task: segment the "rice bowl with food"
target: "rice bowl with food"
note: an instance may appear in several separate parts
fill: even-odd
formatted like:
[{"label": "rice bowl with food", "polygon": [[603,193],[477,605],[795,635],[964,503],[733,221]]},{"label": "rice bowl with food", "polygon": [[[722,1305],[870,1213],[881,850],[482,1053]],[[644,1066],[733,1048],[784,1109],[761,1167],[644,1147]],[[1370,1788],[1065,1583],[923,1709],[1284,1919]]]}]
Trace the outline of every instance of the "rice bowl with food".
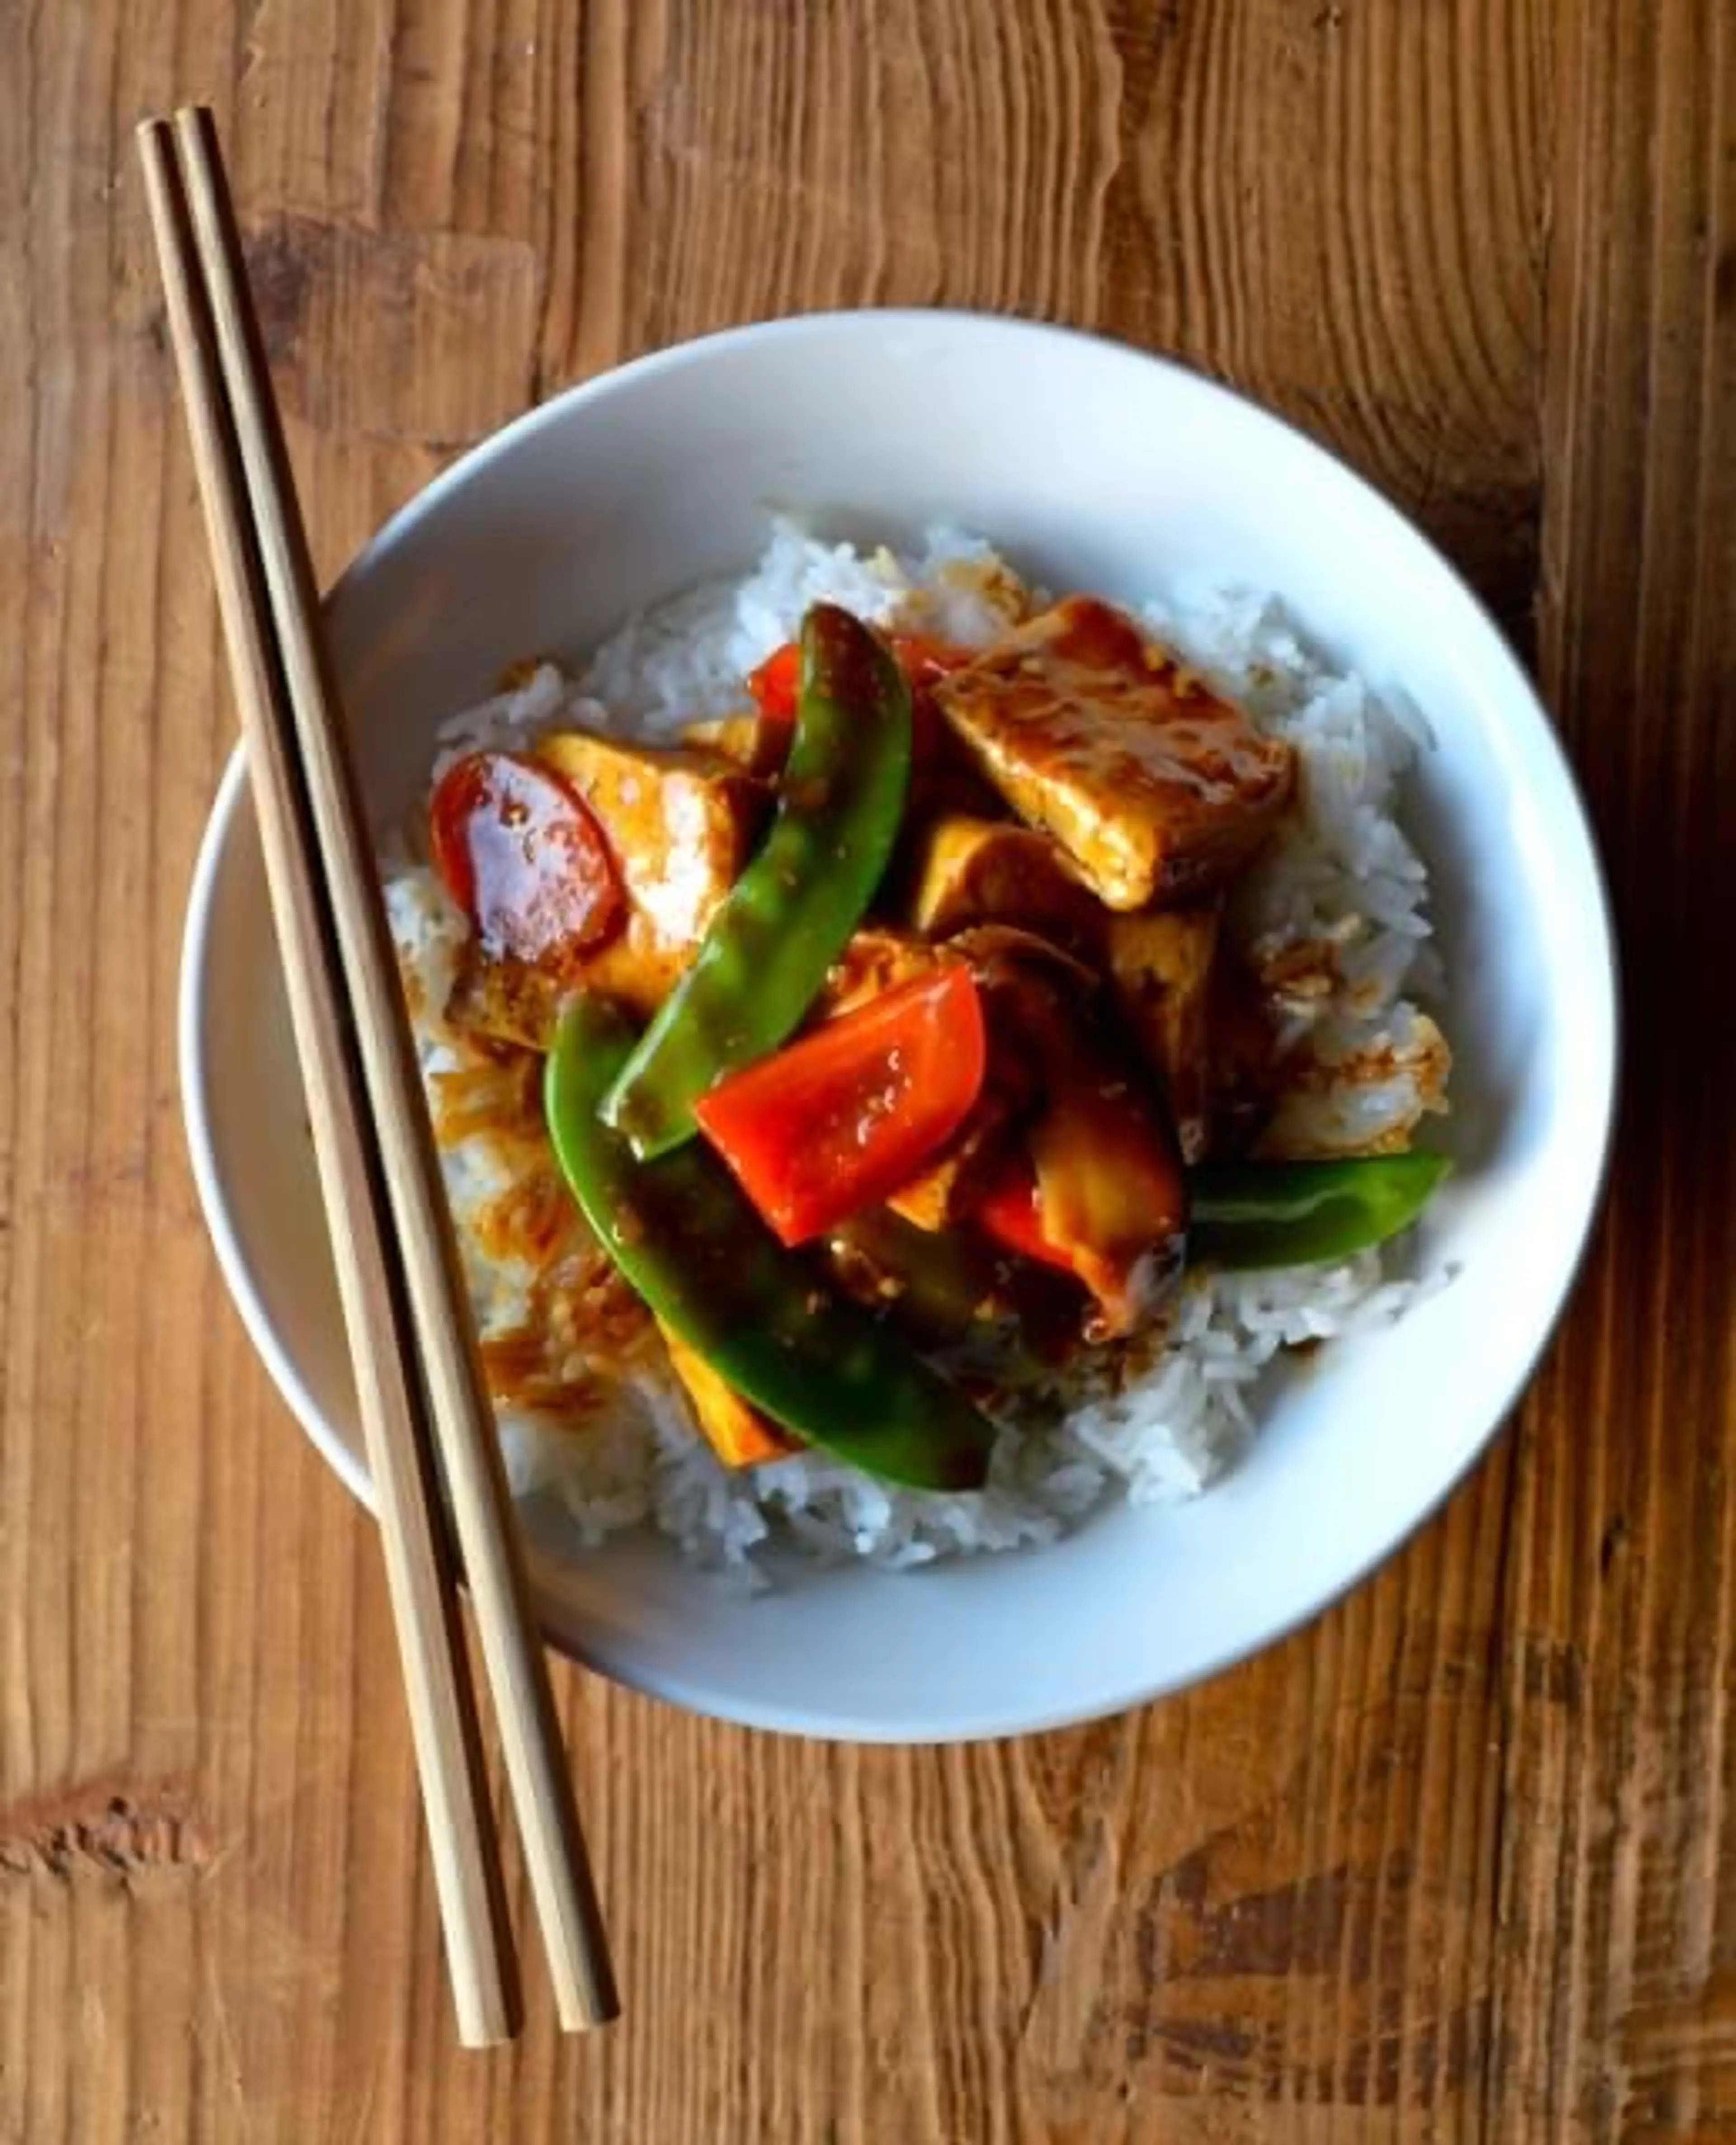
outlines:
[{"label": "rice bowl with food", "polygon": [[[1424,864],[1401,825],[1404,775],[1430,742],[1424,725],[1308,649],[1268,595],[1165,590],[1131,610],[1032,587],[984,539],[938,529],[911,551],[829,544],[786,521],[744,581],[704,585],[629,622],[573,674],[529,656],[491,700],[444,724],[427,816],[400,830],[384,858],[388,903],[510,1475],[519,1491],[552,1491],[589,1541],[649,1523],[695,1561],[758,1585],[764,1545],[894,1567],[1050,1541],[1110,1500],[1177,1500],[1204,1491],[1258,1434],[1261,1381],[1275,1362],[1395,1319],[1444,1274],[1414,1272],[1405,1230],[1445,1168],[1416,1142],[1445,1104],[1450,1063]],[[694,1071],[664,1149],[601,1126],[586,1151],[615,1188],[687,1170],[665,1245],[647,1247],[585,1207],[550,1137],[557,1030],[574,1006],[590,1022],[575,1077],[616,1032],[621,1060],[692,1060],[695,958],[779,825],[811,806],[793,749],[803,624],[866,633],[905,687],[912,743],[885,856],[853,913],[824,880],[807,918],[838,943],[797,952],[813,989],[779,1015],[771,964],[734,987],[773,1041]],[[879,1445],[871,1386],[802,1392],[802,1426],[755,1405],[733,1379],[750,1314],[696,1351],[680,1334],[683,1199],[734,1199],[730,1239],[848,1322],[839,1351],[895,1351],[942,1455]],[[828,1151],[828,1099],[838,1078],[879,1097]],[[1152,754],[1121,764],[1129,729],[1154,739],[1166,789],[1139,791]],[[944,1255],[951,1328],[930,1300],[937,1253]],[[886,1108],[885,1067],[903,1068],[895,1108]]]}]

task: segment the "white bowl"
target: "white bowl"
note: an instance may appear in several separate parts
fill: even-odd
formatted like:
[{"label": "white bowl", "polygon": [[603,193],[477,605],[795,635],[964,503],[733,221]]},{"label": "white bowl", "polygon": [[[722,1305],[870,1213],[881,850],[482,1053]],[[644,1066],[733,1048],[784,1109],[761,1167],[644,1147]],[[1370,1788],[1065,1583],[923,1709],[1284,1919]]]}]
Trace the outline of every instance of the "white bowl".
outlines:
[{"label": "white bowl", "polygon": [[[859,1569],[807,1572],[769,1596],[732,1599],[649,1535],[582,1554],[563,1518],[534,1504],[527,1511],[543,1618],[555,1644],[625,1682],[709,1715],[810,1734],[916,1741],[1022,1732],[1111,1712],[1203,1677],[1310,1616],[1402,1542],[1476,1457],[1523,1386],[1565,1298],[1600,1191],[1614,1072],[1614,959],[1599,867],[1572,780],[1532,689],[1490,621],[1439,555],[1393,509],[1329,455],[1259,409],[1181,369],[1118,346],[1035,325],[947,314],[872,313],[801,318],[729,333],[655,356],[560,396],[470,452],[386,526],[331,595],[330,626],[371,811],[384,827],[420,797],[436,719],[485,695],[502,664],[529,649],[579,653],[637,607],[754,559],[774,509],[794,509],[838,535],[908,539],[939,519],[986,534],[1045,581],[1132,598],[1186,575],[1278,591],[1327,650],[1424,710],[1439,740],[1417,783],[1413,822],[1433,867],[1457,1062],[1449,1138],[1461,1167],[1427,1217],[1428,1247],[1457,1277],[1391,1330],[1335,1346],[1266,1391],[1264,1426],[1245,1462],[1194,1503],[1104,1511],[1059,1545],[890,1575]],[[221,785],[192,889],[182,982],[182,1065],[191,1148],[208,1223],[234,1300],[282,1396],[356,1494],[369,1492],[244,775],[237,757]]]}]

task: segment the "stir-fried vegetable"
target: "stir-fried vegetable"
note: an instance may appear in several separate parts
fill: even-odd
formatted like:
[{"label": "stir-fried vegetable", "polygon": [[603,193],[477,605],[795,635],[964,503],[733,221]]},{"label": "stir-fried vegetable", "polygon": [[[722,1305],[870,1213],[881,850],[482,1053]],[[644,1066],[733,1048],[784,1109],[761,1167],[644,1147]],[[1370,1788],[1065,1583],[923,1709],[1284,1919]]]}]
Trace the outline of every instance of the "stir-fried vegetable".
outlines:
[{"label": "stir-fried vegetable", "polygon": [[864,1210],[841,1225],[826,1241],[827,1265],[848,1293],[886,1314],[967,1391],[986,1381],[991,1390],[1007,1391],[1037,1383],[1067,1357],[1077,1337],[1077,1301],[1072,1291],[1041,1274],[1012,1268],[999,1247],[977,1228],[924,1229],[884,1206]]},{"label": "stir-fried vegetable", "polygon": [[982,1091],[987,1042],[979,996],[968,966],[954,961],[900,988],[883,993],[720,1082],[694,1105],[701,1128],[783,1242],[803,1242],[896,1191],[962,1124]]},{"label": "stir-fried vegetable", "polygon": [[846,611],[823,603],[809,610],[802,630],[803,676],[794,733],[773,828],[712,921],[692,965],[660,1009],[604,1101],[604,1117],[642,1158],[663,1154],[693,1134],[694,1102],[727,1072],[764,1055],[793,1034],[875,892],[898,835],[910,774],[911,698],[903,674],[880,640]]},{"label": "stir-fried vegetable", "polygon": [[1019,1152],[1008,1157],[978,1205],[975,1217],[979,1226],[1007,1250],[1077,1280],[1080,1277],[1072,1248],[1052,1238],[1045,1229],[1036,1174],[1027,1155]]},{"label": "stir-fried vegetable", "polygon": [[1195,1227],[1191,1247],[1196,1255],[1222,1267],[1244,1269],[1297,1265],[1344,1258],[1385,1242],[1415,1222],[1452,1166],[1446,1156],[1420,1151],[1350,1160],[1215,1164],[1197,1168],[1191,1176]]},{"label": "stir-fried vegetable", "polygon": [[454,898],[470,918],[485,954],[559,965],[600,946],[624,921],[625,906],[620,874],[594,815],[576,788],[562,775],[532,759],[505,752],[485,751],[466,755],[449,769],[435,790],[430,809],[430,841],[436,867]]},{"label": "stir-fried vegetable", "polygon": [[1046,1112],[1031,1132],[1031,1153],[1009,1157],[977,1211],[977,1223],[1007,1249],[1077,1280],[1093,1300],[1085,1335],[1095,1341],[1124,1337],[1147,1324],[1180,1270],[1186,1243],[1186,1197],[1172,1144],[1109,1102],[1101,1112],[1080,1107],[1077,1094],[1070,1103]]},{"label": "stir-fried vegetable", "polygon": [[780,645],[748,674],[748,689],[762,715],[776,723],[793,723],[795,716],[801,675],[801,652],[799,642],[793,640]]},{"label": "stir-fried vegetable", "polygon": [[1087,1327],[1087,1338],[1107,1341],[1134,1333],[1148,1322],[1181,1267],[1189,1205],[1178,1149],[1157,1104],[1132,1086],[1082,1064],[1052,1085],[1048,1102],[1032,1127],[1028,1139],[1042,1230],[1051,1241],[1067,1248],[1097,1309]]},{"label": "stir-fried vegetable", "polygon": [[[801,643],[793,640],[779,646],[748,675],[748,687],[762,715],[773,721],[793,721],[800,691]],[[913,689],[920,689],[971,661],[974,651],[926,635],[893,635],[889,642],[894,658]]]},{"label": "stir-fried vegetable", "polygon": [[698,1145],[642,1162],[600,1117],[599,1106],[632,1051],[631,1028],[605,1000],[579,995],[565,1008],[546,1067],[545,1098],[550,1136],[564,1173],[587,1219],[625,1277],[667,1328],[749,1401],[798,1436],[871,1473],[912,1487],[956,1490],[981,1486],[995,1434],[992,1423],[879,1319],[833,1292],[800,1257],[776,1242],[720,1162]]},{"label": "stir-fried vegetable", "polygon": [[835,1263],[854,1264],[878,1301],[896,1304],[928,1341],[954,1341],[982,1316],[995,1294],[997,1279],[992,1247],[969,1232],[923,1230],[884,1207],[873,1207],[856,1213],[831,1234],[828,1246]]},{"label": "stir-fried vegetable", "polygon": [[1052,953],[1042,961],[1024,950],[1029,934],[987,929],[970,935],[981,946],[992,1023],[1032,1077],[1035,1101],[1018,1151],[1003,1165],[978,1212],[979,1222],[1009,1248],[1075,1276],[1087,1288],[1095,1306],[1085,1330],[1092,1341],[1126,1337],[1148,1323],[1181,1265],[1189,1212],[1181,1157],[1161,1098],[1097,1016],[1074,978],[1078,965]]}]

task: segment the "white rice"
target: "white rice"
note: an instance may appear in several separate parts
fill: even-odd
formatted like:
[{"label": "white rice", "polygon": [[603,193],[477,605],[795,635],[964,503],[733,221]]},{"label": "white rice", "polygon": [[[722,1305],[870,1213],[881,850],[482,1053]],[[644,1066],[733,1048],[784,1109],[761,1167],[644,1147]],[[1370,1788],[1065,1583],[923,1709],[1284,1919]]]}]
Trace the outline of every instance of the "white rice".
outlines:
[{"label": "white rice", "polygon": [[[777,1536],[827,1560],[855,1556],[892,1567],[1050,1540],[1112,1496],[1141,1503],[1196,1496],[1236,1458],[1256,1428],[1261,1376],[1284,1349],[1341,1336],[1400,1316],[1419,1288],[1399,1245],[1336,1265],[1254,1276],[1187,1276],[1167,1328],[1111,1389],[1100,1371],[1042,1398],[999,1439],[989,1486],[978,1494],[942,1495],[892,1489],[814,1452],[732,1473],[714,1460],[667,1371],[644,1369],[617,1378],[607,1406],[577,1428],[503,1409],[500,1427],[515,1488],[556,1493],[589,1541],[649,1521],[699,1561],[759,1584],[754,1552]],[[1271,597],[1212,590],[1142,606],[1149,628],[1299,752],[1300,807],[1238,891],[1229,926],[1245,951],[1298,978],[1285,1000],[1291,1037],[1317,1076],[1281,1108],[1263,1144],[1270,1154],[1328,1153],[1403,1137],[1425,1108],[1440,1107],[1447,1060],[1440,1033],[1416,1000],[1440,988],[1427,909],[1427,873],[1395,817],[1401,776],[1430,739],[1420,718],[1377,701],[1355,677],[1331,669],[1304,644]],[[745,583],[699,589],[630,622],[596,653],[576,687],[554,669],[442,725],[440,763],[479,744],[519,740],[572,720],[665,737],[694,719],[743,707],[744,674],[792,634],[808,603],[827,597],[876,622],[984,645],[1042,602],[981,540],[938,529],[915,555],[826,545],[785,522]],[[408,839],[386,863],[393,930],[415,989],[425,1074],[451,1066],[460,1048],[439,1023],[465,925]],[[485,1138],[449,1148],[445,1164],[460,1232],[510,1173]],[[529,1274],[488,1263],[467,1242],[470,1280],[485,1332],[520,1322]]]}]

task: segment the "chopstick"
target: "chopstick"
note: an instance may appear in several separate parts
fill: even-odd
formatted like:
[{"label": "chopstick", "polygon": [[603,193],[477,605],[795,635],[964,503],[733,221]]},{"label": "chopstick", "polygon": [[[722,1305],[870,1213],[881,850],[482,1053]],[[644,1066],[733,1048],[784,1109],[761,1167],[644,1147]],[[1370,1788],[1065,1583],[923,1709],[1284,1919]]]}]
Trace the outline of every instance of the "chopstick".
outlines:
[{"label": "chopstick", "polygon": [[607,2020],[618,2008],[607,1947],[540,1640],[378,883],[318,622],[317,596],[211,116],[201,108],[142,125],[138,136],[190,424],[373,1477],[460,2033],[467,2046],[511,2038],[520,2019],[516,1970],[439,1491],[443,1480],[474,1611],[560,2020],[569,2031]]},{"label": "chopstick", "polygon": [[407,1306],[390,1258],[391,1218],[367,1134],[366,1106],[343,1003],[331,920],[306,864],[312,838],[296,773],[281,665],[275,649],[258,560],[251,545],[233,437],[219,381],[211,322],[192,257],[187,205],[170,137],[160,122],[140,138],[174,342],[180,363],[295,1033],[374,1483],[461,2040],[475,2047],[512,2038],[522,2012],[477,1722],[452,1588],[435,1524],[435,1488],[416,1429],[420,1411]]}]

